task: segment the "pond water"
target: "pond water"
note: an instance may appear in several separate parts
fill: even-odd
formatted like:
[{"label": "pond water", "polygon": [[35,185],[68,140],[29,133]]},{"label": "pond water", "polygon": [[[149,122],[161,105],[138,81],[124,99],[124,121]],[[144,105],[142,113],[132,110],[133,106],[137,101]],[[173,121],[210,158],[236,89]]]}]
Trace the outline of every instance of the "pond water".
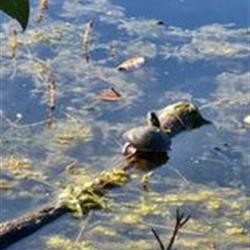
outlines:
[{"label": "pond water", "polygon": [[[66,185],[79,185],[102,171],[117,167],[125,161],[121,154],[122,134],[130,128],[143,124],[148,110],[158,110],[169,104],[180,101],[192,102],[199,107],[203,116],[213,123],[192,131],[184,132],[173,138],[169,161],[153,170],[150,177],[147,191],[142,189],[141,179],[145,172],[137,170],[127,185],[110,191],[106,197],[110,206],[108,210],[92,211],[81,219],[66,215],[8,248],[13,250],[22,249],[130,249],[136,247],[140,249],[160,249],[151,231],[152,226],[166,244],[173,231],[176,207],[192,217],[182,230],[175,245],[177,249],[218,249],[222,250],[237,249],[249,249],[250,193],[249,125],[250,83],[249,60],[249,2],[232,0],[190,1],[184,0],[156,1],[102,0],[66,0],[62,1],[49,1],[49,8],[42,13],[42,20],[36,22],[41,14],[40,7],[32,0],[31,16],[28,28],[24,33],[18,32],[17,38],[18,44],[15,57],[11,57],[10,41],[13,37],[13,30],[21,28],[14,21],[1,14],[0,18],[1,44],[0,70],[1,82],[1,166],[0,181],[1,203],[0,217],[2,221],[17,217],[56,199]],[[115,68],[123,61],[134,56],[142,56],[146,59],[144,66],[129,72],[120,72]],[[114,102],[106,102],[100,99],[100,93],[113,87],[123,96],[121,100]],[[89,62],[84,61],[83,35],[91,19],[94,24],[88,41]],[[54,78],[56,86],[56,107],[54,111],[48,111],[49,90]]]}]

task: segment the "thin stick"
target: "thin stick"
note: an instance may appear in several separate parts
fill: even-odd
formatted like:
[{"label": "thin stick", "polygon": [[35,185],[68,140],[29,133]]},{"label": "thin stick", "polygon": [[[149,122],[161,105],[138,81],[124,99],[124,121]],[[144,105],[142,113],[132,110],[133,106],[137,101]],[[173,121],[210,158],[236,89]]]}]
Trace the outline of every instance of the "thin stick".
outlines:
[{"label": "thin stick", "polygon": [[88,47],[89,43],[89,38],[94,24],[93,21],[89,21],[87,24],[87,26],[83,36],[83,42],[84,54],[84,58],[87,64],[89,61],[89,45]]},{"label": "thin stick", "polygon": [[48,87],[49,95],[48,105],[49,109],[54,110],[56,107],[56,83],[54,77],[52,77],[51,82],[50,82]]},{"label": "thin stick", "polygon": [[176,212],[176,222],[174,230],[172,236],[168,245],[166,249],[167,250],[171,250],[173,245],[175,241],[175,239],[179,231],[188,221],[191,217],[189,214],[186,218],[184,218],[184,214],[179,212],[179,209],[177,209]]},{"label": "thin stick", "polygon": [[153,233],[156,239],[159,244],[161,250],[165,250],[164,245],[161,240],[159,236],[156,231],[152,228],[151,229],[151,230]]}]

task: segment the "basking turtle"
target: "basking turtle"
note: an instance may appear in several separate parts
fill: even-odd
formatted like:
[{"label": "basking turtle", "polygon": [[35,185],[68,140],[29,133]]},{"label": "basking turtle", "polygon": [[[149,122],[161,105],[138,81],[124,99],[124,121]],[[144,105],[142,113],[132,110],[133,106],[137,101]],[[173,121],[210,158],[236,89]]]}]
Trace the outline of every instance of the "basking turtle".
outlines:
[{"label": "basking turtle", "polygon": [[150,111],[147,116],[148,125],[144,126],[136,127],[129,130],[123,134],[123,137],[126,142],[123,148],[123,154],[128,156],[133,155],[140,152],[145,154],[155,152],[165,152],[170,149],[170,143],[171,145],[170,137],[160,129],[161,125],[156,113]]},{"label": "basking turtle", "polygon": [[157,112],[159,123],[163,132],[167,133],[172,137],[177,134],[183,131],[195,129],[207,124],[210,124],[211,122],[203,118],[199,111],[199,110],[196,106],[191,103],[183,102],[177,102],[162,109]]}]

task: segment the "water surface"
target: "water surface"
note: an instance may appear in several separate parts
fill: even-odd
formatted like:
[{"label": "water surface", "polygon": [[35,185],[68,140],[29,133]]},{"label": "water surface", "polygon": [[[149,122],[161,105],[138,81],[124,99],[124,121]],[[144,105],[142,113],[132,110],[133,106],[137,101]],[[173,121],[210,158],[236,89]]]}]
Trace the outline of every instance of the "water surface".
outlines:
[{"label": "water surface", "polygon": [[[82,249],[157,249],[157,244],[150,230],[153,226],[166,242],[172,231],[176,207],[180,207],[186,214],[191,214],[192,219],[185,227],[176,244],[177,249],[211,249],[214,243],[218,249],[248,249],[249,215],[249,126],[243,120],[249,113],[250,74],[249,69],[249,1],[224,0],[204,2],[198,1],[156,1],[100,0],[88,1],[73,0],[49,2],[49,7],[40,23],[35,22],[40,12],[36,3],[32,3],[31,18],[27,31],[18,34],[19,45],[15,59],[10,57],[11,52],[8,43],[13,29],[19,29],[16,23],[1,14],[1,59],[1,141],[2,169],[0,179],[8,188],[1,187],[1,220],[11,219],[56,199],[63,186],[77,181],[77,177],[67,172],[67,166],[73,162],[80,173],[95,175],[101,171],[115,167],[124,160],[121,155],[122,133],[132,127],[143,124],[148,110],[158,110],[176,101],[189,101],[200,107],[202,114],[213,123],[193,131],[182,133],[173,139],[169,162],[153,171],[153,175],[150,179],[148,193],[141,188],[140,178],[145,173],[138,171],[126,187],[111,191],[107,197],[111,205],[110,211],[93,211],[81,220],[75,219],[68,215],[45,227],[29,237],[13,245],[8,249],[53,249],[51,242],[57,234],[73,242],[80,239]],[[118,72],[115,67],[124,60],[134,56],[145,56],[146,64],[139,69],[128,73]],[[57,88],[56,108],[53,114],[52,127],[48,129],[48,86],[51,82],[51,75],[55,79]],[[89,41],[90,61],[87,65],[83,58],[82,36],[90,19],[95,23]],[[115,103],[103,102],[97,95],[111,86],[117,89],[125,98]],[[157,25],[158,21],[163,21],[165,25]],[[65,135],[70,135],[70,139],[65,139]]]}]

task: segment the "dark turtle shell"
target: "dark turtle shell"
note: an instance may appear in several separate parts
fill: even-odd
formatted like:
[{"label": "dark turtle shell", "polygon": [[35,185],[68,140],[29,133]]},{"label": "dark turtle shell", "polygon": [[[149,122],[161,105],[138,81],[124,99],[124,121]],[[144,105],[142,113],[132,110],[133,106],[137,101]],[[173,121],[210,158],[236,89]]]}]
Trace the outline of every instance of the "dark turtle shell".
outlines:
[{"label": "dark turtle shell", "polygon": [[148,126],[142,126],[134,128],[133,128],[124,133],[123,136],[126,142],[130,143],[137,151],[150,152],[165,152],[170,149],[170,143],[171,145],[170,137],[159,129],[154,127]]}]

